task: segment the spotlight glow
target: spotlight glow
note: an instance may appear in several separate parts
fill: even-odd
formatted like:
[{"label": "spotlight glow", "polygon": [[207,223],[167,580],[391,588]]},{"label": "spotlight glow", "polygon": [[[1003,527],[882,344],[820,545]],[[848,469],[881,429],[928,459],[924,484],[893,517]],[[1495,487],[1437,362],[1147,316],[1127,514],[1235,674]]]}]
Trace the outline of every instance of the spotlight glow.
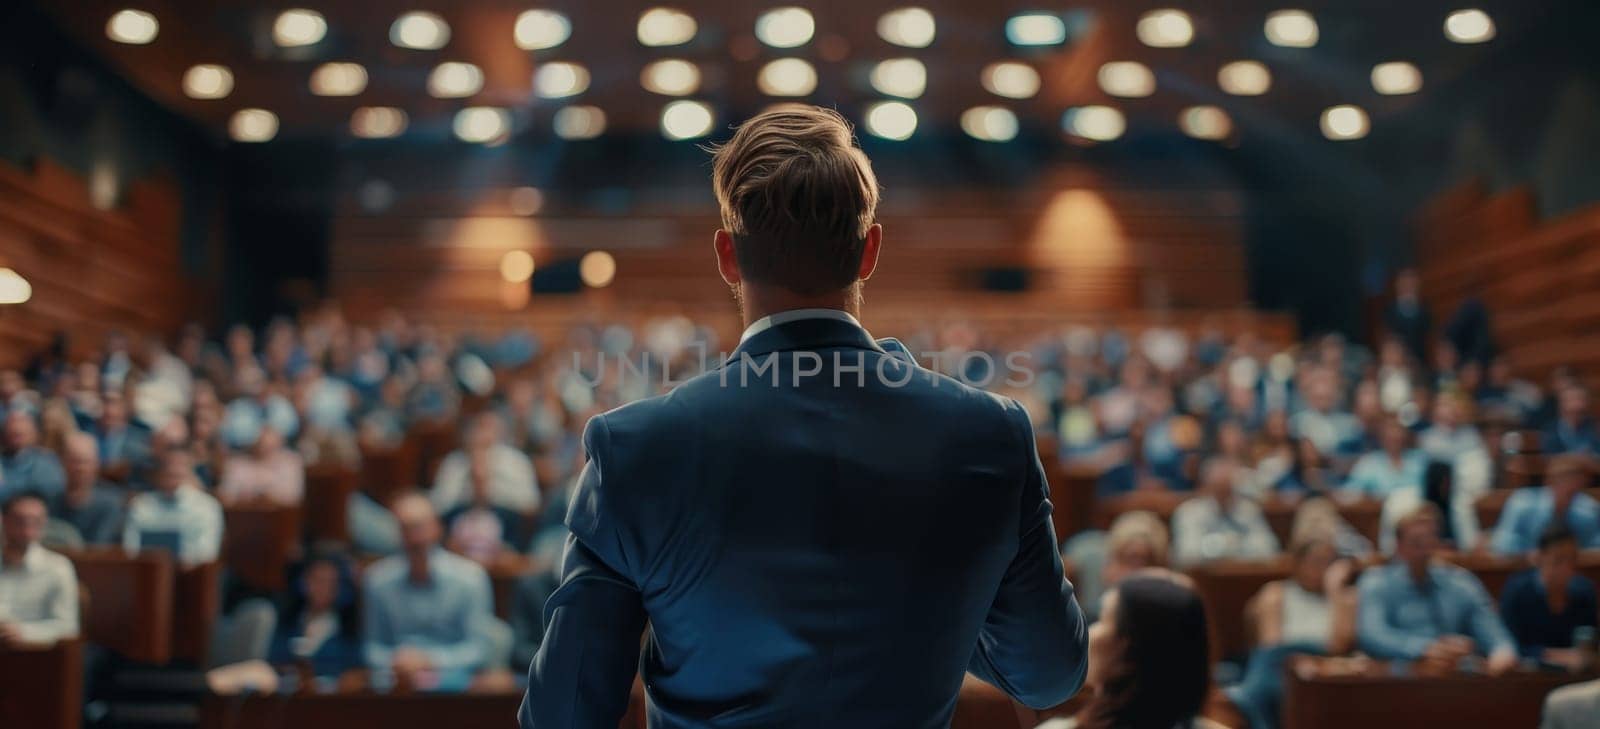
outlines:
[{"label": "spotlight glow", "polygon": [[313,94],[321,96],[351,96],[359,94],[367,88],[368,74],[360,64],[344,62],[325,63],[315,69],[310,79],[310,88]]},{"label": "spotlight glow", "polygon": [[199,64],[188,69],[183,77],[182,86],[185,94],[191,98],[208,100],[225,98],[231,93],[234,83],[233,75],[227,67],[215,64]]},{"label": "spotlight glow", "polygon": [[542,208],[543,200],[543,194],[538,188],[527,186],[512,189],[508,198],[508,206],[514,214],[522,216],[530,216],[535,214]]},{"label": "spotlight glow", "polygon": [[962,129],[970,136],[981,141],[1000,142],[1009,141],[1015,138],[1018,132],[1019,124],[1017,117],[1011,110],[1000,106],[987,105],[970,108],[963,113],[961,119]]},{"label": "spotlight glow", "polygon": [[421,11],[415,11],[402,14],[390,27],[390,40],[392,44],[399,47],[420,50],[436,50],[446,45],[450,38],[450,29],[447,23],[437,14]]},{"label": "spotlight glow", "polygon": [[1206,105],[1188,107],[1182,111],[1179,118],[1179,125],[1183,132],[1191,137],[1206,140],[1219,140],[1227,138],[1232,130],[1232,122],[1228,114],[1218,107]]},{"label": "spotlight glow", "polygon": [[1444,26],[1446,37],[1453,42],[1467,44],[1482,43],[1493,39],[1496,34],[1496,27],[1491,17],[1481,9],[1472,8],[1454,11],[1447,16]]},{"label": "spotlight glow", "polygon": [[13,305],[25,303],[31,299],[32,291],[31,285],[26,279],[13,269],[8,267],[0,267],[0,305]]},{"label": "spotlight glow", "polygon": [[531,254],[524,250],[512,250],[505,253],[502,257],[499,267],[499,271],[503,280],[509,283],[520,283],[528,281],[533,275],[535,268],[535,262]]},{"label": "spotlight glow", "polygon": [[1136,34],[1140,41],[1149,47],[1164,48],[1186,47],[1192,42],[1194,34],[1193,25],[1189,15],[1182,10],[1172,9],[1159,9],[1147,12],[1141,16],[1136,25]]},{"label": "spotlight glow", "polygon": [[654,93],[671,96],[684,96],[694,93],[700,87],[701,75],[699,68],[693,63],[679,59],[664,59],[647,64],[641,73],[641,84],[645,89]]},{"label": "spotlight glow", "polygon": [[1321,130],[1328,139],[1337,141],[1358,139],[1366,136],[1371,126],[1366,112],[1360,107],[1353,105],[1341,105],[1332,107],[1324,111],[1321,117]]},{"label": "spotlight glow", "polygon": [[661,116],[661,129],[664,136],[671,140],[685,140],[705,136],[710,132],[714,123],[714,116],[710,107],[700,101],[680,100],[667,104],[663,109]]},{"label": "spotlight glow", "polygon": [[483,87],[484,77],[480,68],[473,64],[461,62],[445,62],[436,66],[429,76],[427,84],[428,93],[437,98],[463,98],[477,94]]},{"label": "spotlight glow", "polygon": [[1063,115],[1062,122],[1063,129],[1068,133],[1086,139],[1096,141],[1110,141],[1121,137],[1126,128],[1126,122],[1123,114],[1116,108],[1098,105],[1091,105],[1068,109]]},{"label": "spotlight glow", "polygon": [[518,48],[525,50],[542,50],[556,47],[567,41],[571,33],[571,23],[565,15],[551,10],[536,9],[522,12],[516,20],[513,31],[514,41]]},{"label": "spotlight glow", "polygon": [[870,75],[870,83],[875,90],[886,95],[904,98],[916,98],[921,96],[926,89],[927,79],[926,69],[922,62],[913,58],[900,58],[886,60],[876,64]]},{"label": "spotlight glow", "polygon": [[1120,61],[1103,64],[1098,72],[1097,77],[1100,88],[1109,95],[1128,98],[1138,98],[1147,97],[1154,93],[1156,86],[1156,80],[1149,68],[1140,63],[1131,61]]},{"label": "spotlight glow", "polygon": [[279,127],[278,117],[270,111],[257,108],[245,108],[235,112],[230,119],[229,128],[231,138],[236,141],[254,143],[268,141],[275,137]]},{"label": "spotlight glow", "polygon": [[108,19],[105,32],[108,38],[119,43],[138,45],[148,44],[154,40],[159,30],[159,23],[151,13],[134,9],[124,9],[114,14]]},{"label": "spotlight glow", "polygon": [[1032,66],[1019,62],[1007,61],[993,63],[984,68],[981,74],[981,81],[984,88],[991,93],[1005,98],[1018,99],[1030,98],[1037,94],[1041,85],[1041,80],[1037,71]]},{"label": "spotlight glow", "polygon": [[316,11],[307,9],[290,9],[279,14],[273,24],[272,34],[274,42],[281,47],[297,47],[315,44],[323,39],[327,32],[327,23],[323,16]]},{"label": "spotlight glow", "polygon": [[877,25],[877,32],[880,38],[891,44],[911,48],[924,48],[930,45],[936,36],[936,23],[933,15],[928,10],[918,7],[908,7],[890,11],[881,16]]},{"label": "spotlight glow", "polygon": [[811,94],[816,88],[818,81],[816,70],[809,62],[798,58],[782,58],[767,63],[758,74],[758,86],[762,93],[770,96],[785,97],[801,97]]},{"label": "spotlight glow", "polygon": [[454,133],[460,140],[471,143],[480,143],[493,142],[501,139],[509,133],[511,119],[509,112],[502,108],[477,106],[463,108],[454,115],[452,127]]},{"label": "spotlight glow", "polygon": [[1386,95],[1401,95],[1415,93],[1422,88],[1422,76],[1420,70],[1412,63],[1401,61],[1379,63],[1372,68],[1371,79],[1373,87],[1378,93]]},{"label": "spotlight glow", "polygon": [[1006,21],[1005,31],[1008,42],[1018,46],[1039,46],[1058,45],[1066,41],[1066,26],[1062,19],[1056,15],[1041,13],[1030,13],[1013,16]]},{"label": "spotlight glow", "polygon": [[551,62],[540,66],[534,75],[534,89],[539,96],[546,99],[563,98],[580,94],[588,89],[590,82],[590,74],[584,66],[569,62]]},{"label": "spotlight glow", "polygon": [[583,256],[580,261],[579,268],[580,277],[584,284],[592,288],[602,288],[611,284],[614,279],[617,267],[614,257],[605,251],[591,251]]},{"label": "spotlight glow", "polygon": [[686,43],[693,39],[698,29],[697,23],[693,17],[684,11],[672,8],[656,7],[642,13],[636,26],[636,35],[641,44],[648,47],[672,46]]},{"label": "spotlight glow", "polygon": [[917,114],[910,106],[902,102],[891,101],[876,103],[869,107],[866,117],[866,127],[868,132],[881,138],[898,141],[908,139],[915,132],[918,122]]},{"label": "spotlight glow", "polygon": [[408,124],[407,114],[399,108],[383,106],[359,107],[351,115],[351,130],[353,135],[360,138],[373,139],[389,138],[397,136],[404,132]]},{"label": "spotlight glow", "polygon": [[1319,27],[1314,17],[1309,12],[1302,10],[1280,10],[1267,15],[1263,32],[1270,43],[1283,47],[1306,48],[1315,46],[1319,39]]},{"label": "spotlight glow", "polygon": [[602,134],[606,127],[606,117],[602,109],[594,106],[581,105],[564,107],[555,113],[552,125],[558,137],[568,140],[584,140],[596,138]]},{"label": "spotlight glow", "polygon": [[777,48],[791,48],[803,45],[811,40],[815,32],[815,22],[811,13],[803,8],[789,6],[775,8],[764,13],[756,20],[755,33],[758,39],[766,45]]},{"label": "spotlight glow", "polygon": [[1218,71],[1218,82],[1221,89],[1230,94],[1244,96],[1254,96],[1266,93],[1271,87],[1271,74],[1266,66],[1256,61],[1245,60],[1232,62],[1225,65]]}]

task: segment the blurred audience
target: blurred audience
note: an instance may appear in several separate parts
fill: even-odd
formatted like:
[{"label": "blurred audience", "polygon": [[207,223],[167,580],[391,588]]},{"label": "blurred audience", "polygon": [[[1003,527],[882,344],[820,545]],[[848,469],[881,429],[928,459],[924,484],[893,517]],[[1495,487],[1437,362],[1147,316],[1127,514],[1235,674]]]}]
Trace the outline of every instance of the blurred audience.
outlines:
[{"label": "blurred audience", "polygon": [[1517,662],[1515,643],[1498,615],[1480,580],[1465,569],[1434,560],[1440,546],[1439,532],[1443,518],[1433,503],[1420,504],[1397,521],[1395,556],[1390,563],[1365,570],[1359,581],[1358,641],[1361,649],[1377,658],[1417,661],[1426,672],[1450,672],[1470,657],[1488,655],[1483,669],[1494,676],[1510,670]]},{"label": "blurred audience", "polygon": [[4,422],[3,438],[0,438],[0,500],[16,493],[33,492],[48,498],[54,498],[64,489],[65,475],[57,454],[40,446],[38,426],[33,413],[23,408],[9,409]]},{"label": "blurred audience", "polygon": [[123,533],[123,545],[130,551],[158,548],[167,550],[186,566],[214,561],[219,557],[223,528],[222,507],[216,498],[202,489],[195,474],[193,459],[187,450],[171,448],[160,453],[153,491],[138,494],[130,501]]},{"label": "blurred audience", "polygon": [[75,570],[70,560],[39,545],[49,516],[45,498],[37,493],[23,491],[7,497],[0,505],[0,521],[3,525],[3,535],[0,539],[0,649],[10,649],[49,646],[60,640],[76,637],[79,630],[79,590]]},{"label": "blurred audience", "polygon": [[1600,618],[1600,609],[1595,582],[1576,572],[1578,544],[1574,534],[1564,524],[1550,524],[1538,539],[1535,568],[1513,576],[1503,588],[1500,603],[1500,614],[1514,638],[1522,657],[1577,672],[1582,669],[1585,658],[1576,647],[1576,634],[1585,627],[1592,635]]},{"label": "blurred audience", "polygon": [[1592,483],[1591,466],[1588,455],[1566,454],[1551,459],[1545,473],[1547,486],[1517,489],[1507,500],[1497,522],[1490,546],[1498,554],[1523,554],[1533,550],[1542,533],[1555,524],[1567,528],[1577,545],[1584,549],[1600,548],[1600,502],[1582,491]]},{"label": "blurred audience", "polygon": [[1235,463],[1225,458],[1213,457],[1202,464],[1199,495],[1179,505],[1172,518],[1173,546],[1173,563],[1181,567],[1218,559],[1246,559],[1270,557],[1278,552],[1278,540],[1267,523],[1259,504],[1235,494]]},{"label": "blurred audience", "polygon": [[126,497],[123,491],[101,477],[99,455],[93,436],[78,431],[67,438],[64,455],[66,480],[64,491],[55,499],[52,508],[52,517],[73,527],[82,541],[88,544],[113,544],[120,540]]}]

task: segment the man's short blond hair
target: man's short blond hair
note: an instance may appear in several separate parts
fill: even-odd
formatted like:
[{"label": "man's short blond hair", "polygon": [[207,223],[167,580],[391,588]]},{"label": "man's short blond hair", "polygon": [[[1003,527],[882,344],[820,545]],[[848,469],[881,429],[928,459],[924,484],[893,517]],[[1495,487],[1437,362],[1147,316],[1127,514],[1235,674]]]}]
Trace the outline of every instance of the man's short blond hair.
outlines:
[{"label": "man's short blond hair", "polygon": [[761,113],[745,122],[728,142],[714,149],[713,181],[724,227],[732,236],[741,275],[754,282],[778,285],[800,294],[816,294],[845,289],[856,282],[868,230],[874,222],[880,190],[869,160],[856,144],[850,123],[835,111],[808,105],[786,104]]}]

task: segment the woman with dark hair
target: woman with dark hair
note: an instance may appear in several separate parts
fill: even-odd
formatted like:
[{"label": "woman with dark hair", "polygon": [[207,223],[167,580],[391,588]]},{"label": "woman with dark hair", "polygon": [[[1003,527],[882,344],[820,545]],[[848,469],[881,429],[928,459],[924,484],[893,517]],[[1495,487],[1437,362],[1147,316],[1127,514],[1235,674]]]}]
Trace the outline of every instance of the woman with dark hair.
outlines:
[{"label": "woman with dark hair", "polygon": [[1474,551],[1480,544],[1480,532],[1473,496],[1458,488],[1456,467],[1449,462],[1436,460],[1428,463],[1424,469],[1422,482],[1417,488],[1402,488],[1391,493],[1385,501],[1380,518],[1380,547],[1383,554],[1392,554],[1395,546],[1395,526],[1400,518],[1424,503],[1432,504],[1443,517],[1439,525],[1439,537],[1447,547],[1462,552]]},{"label": "woman with dark hair", "polygon": [[357,618],[355,581],[348,562],[337,554],[324,554],[309,557],[292,581],[292,590],[287,603],[280,612],[279,624],[274,634],[268,660],[274,665],[307,664],[314,675],[336,677],[348,670],[361,665],[360,634]]},{"label": "woman with dark hair", "polygon": [[1203,605],[1197,594],[1174,574],[1152,570],[1129,577],[1103,596],[1099,621],[1090,628],[1086,685],[1093,693],[1086,707],[1074,718],[1050,720],[1037,729],[1223,729],[1220,725],[1199,716],[1210,690],[1207,620]]}]

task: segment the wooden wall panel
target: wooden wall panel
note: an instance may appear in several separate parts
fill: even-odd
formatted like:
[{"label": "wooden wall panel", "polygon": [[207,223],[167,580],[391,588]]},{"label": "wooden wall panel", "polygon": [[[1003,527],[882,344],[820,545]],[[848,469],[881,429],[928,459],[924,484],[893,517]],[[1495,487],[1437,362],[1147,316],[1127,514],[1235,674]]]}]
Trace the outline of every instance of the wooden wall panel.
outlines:
[{"label": "wooden wall panel", "polygon": [[[1070,187],[1060,186],[1009,196],[990,191],[906,191],[879,212],[886,231],[882,263],[869,288],[869,297],[919,300],[933,312],[951,303],[953,294],[977,293],[983,268],[1020,267],[1032,271],[1027,305],[1057,309],[1058,313],[1161,308],[1234,309],[1247,306],[1246,266],[1241,239],[1241,193],[1223,190],[1148,190],[1103,188],[1077,181]],[[497,273],[501,255],[513,249],[531,250],[541,266],[603,248],[616,256],[619,274],[608,296],[627,302],[671,301],[694,307],[723,305],[728,294],[715,273],[709,240],[718,223],[711,205],[702,210],[644,209],[627,216],[595,217],[552,211],[529,219],[511,214],[499,192],[488,192],[478,201],[464,202],[437,195],[401,200],[386,214],[367,214],[354,203],[341,203],[335,216],[330,255],[330,291],[358,318],[389,306],[412,312],[447,309],[461,316],[504,312],[509,292]]]},{"label": "wooden wall panel", "polygon": [[1441,327],[1462,300],[1475,295],[1488,307],[1497,344],[1522,375],[1541,379],[1556,365],[1574,365],[1592,382],[1600,372],[1600,204],[1548,220],[1538,220],[1533,194],[1525,187],[1493,195],[1476,182],[1447,192],[1426,209],[1416,223],[1423,294]]},{"label": "wooden wall panel", "polygon": [[192,283],[181,271],[179,227],[180,200],[175,185],[165,180],[142,181],[130,187],[122,204],[112,211],[100,211],[90,204],[86,182],[74,173],[47,161],[25,170],[0,162],[0,265],[18,270],[33,286],[32,300],[20,306],[0,306],[0,366],[18,366],[47,344],[55,331],[67,331],[79,355],[93,350],[110,329],[171,334],[180,326],[194,298]]}]

